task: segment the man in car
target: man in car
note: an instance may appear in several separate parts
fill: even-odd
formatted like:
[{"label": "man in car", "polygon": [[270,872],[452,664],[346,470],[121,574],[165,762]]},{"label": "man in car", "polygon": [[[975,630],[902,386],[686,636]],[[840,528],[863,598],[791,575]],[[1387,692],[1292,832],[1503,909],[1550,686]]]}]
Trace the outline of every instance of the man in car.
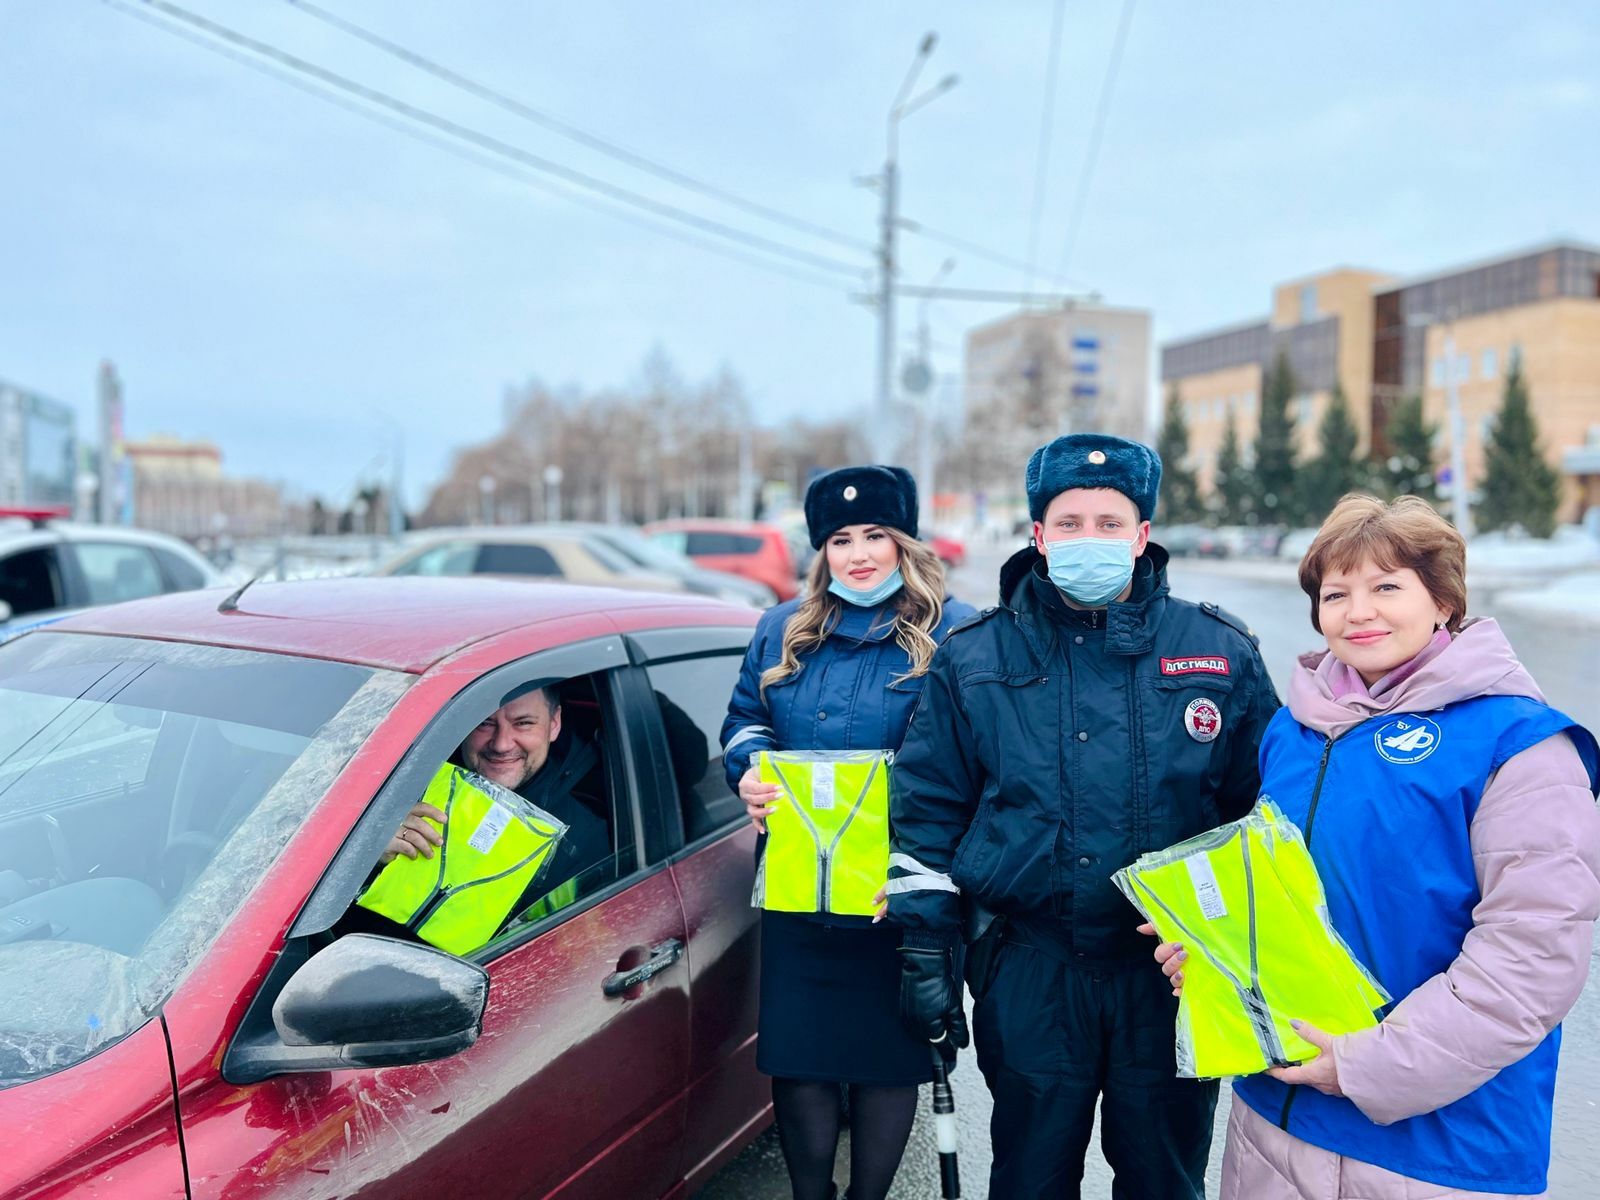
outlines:
[{"label": "man in car", "polygon": [[[512,916],[544,916],[575,900],[580,874],[610,857],[613,843],[607,823],[599,814],[607,804],[598,749],[592,742],[572,735],[561,741],[562,711],[559,693],[553,684],[529,684],[514,690],[463,741],[451,761],[516,793],[569,826],[550,863],[513,907]],[[444,843],[445,814],[433,805],[420,802],[411,809],[380,858],[379,868],[400,856],[431,858]]]}]

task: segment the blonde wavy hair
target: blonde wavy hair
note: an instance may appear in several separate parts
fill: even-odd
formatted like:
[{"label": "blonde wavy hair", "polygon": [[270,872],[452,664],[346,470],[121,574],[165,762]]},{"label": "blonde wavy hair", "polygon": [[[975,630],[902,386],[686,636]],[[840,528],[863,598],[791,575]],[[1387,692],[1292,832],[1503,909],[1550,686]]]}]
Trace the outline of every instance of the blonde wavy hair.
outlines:
[{"label": "blonde wavy hair", "polygon": [[[896,683],[925,674],[937,646],[932,634],[942,617],[945,580],[943,564],[929,547],[895,528],[879,526],[898,546],[903,586],[894,607],[893,625],[896,642],[910,658],[910,669],[892,680]],[[825,544],[814,559],[807,576],[807,596],[784,626],[780,661],[761,675],[759,685],[763,698],[767,687],[802,672],[801,656],[820,647],[839,624],[845,602],[827,591],[831,579]]]}]

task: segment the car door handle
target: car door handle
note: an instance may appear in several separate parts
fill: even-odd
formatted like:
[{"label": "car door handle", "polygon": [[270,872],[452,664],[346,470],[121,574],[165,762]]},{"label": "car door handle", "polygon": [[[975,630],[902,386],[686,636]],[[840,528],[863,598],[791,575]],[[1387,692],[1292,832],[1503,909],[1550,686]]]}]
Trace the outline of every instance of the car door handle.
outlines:
[{"label": "car door handle", "polygon": [[651,948],[651,958],[628,970],[614,972],[603,981],[603,992],[608,997],[617,997],[646,982],[652,977],[676,963],[684,953],[684,943],[674,937]]}]

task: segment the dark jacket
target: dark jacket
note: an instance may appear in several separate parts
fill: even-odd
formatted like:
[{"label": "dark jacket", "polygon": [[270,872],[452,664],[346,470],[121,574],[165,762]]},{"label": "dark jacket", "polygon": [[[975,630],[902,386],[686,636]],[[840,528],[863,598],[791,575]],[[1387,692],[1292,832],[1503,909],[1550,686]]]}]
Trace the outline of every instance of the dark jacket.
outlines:
[{"label": "dark jacket", "polygon": [[538,772],[517,791],[519,795],[569,826],[544,870],[532,882],[511,911],[517,914],[539,897],[548,894],[567,881],[608,860],[614,851],[608,822],[601,814],[609,809],[597,746],[585,738],[563,736],[552,745],[549,757]]},{"label": "dark jacket", "polygon": [[891,895],[891,917],[906,927],[908,944],[948,944],[960,928],[959,892],[1047,935],[1069,960],[1087,964],[1147,956],[1153,944],[1133,931],[1139,916],[1109,881],[1112,874],[1147,850],[1160,849],[1246,812],[1258,797],[1257,745],[1279,702],[1252,635],[1241,622],[1211,605],[1192,604],[1169,596],[1165,550],[1152,543],[1139,561],[1129,601],[1090,611],[1071,610],[1044,573],[1044,559],[1031,547],[1011,557],[1000,574],[1002,603],[953,631],[933,660],[923,697],[891,776],[891,811],[895,874],[911,885]]},{"label": "dark jacket", "polygon": [[[784,626],[800,605],[798,598],[770,608],[761,618],[749,646],[721,733],[728,786],[737,792],[738,782],[761,750],[803,750],[898,749],[923,690],[926,676],[893,681],[908,670],[911,661],[892,636],[893,598],[873,610],[842,604],[841,621],[820,647],[800,658],[802,670],[769,687],[763,697],[758,683],[762,673],[779,662]],[[947,601],[933,639],[940,643],[954,625],[973,616],[975,610],[959,601]]]}]

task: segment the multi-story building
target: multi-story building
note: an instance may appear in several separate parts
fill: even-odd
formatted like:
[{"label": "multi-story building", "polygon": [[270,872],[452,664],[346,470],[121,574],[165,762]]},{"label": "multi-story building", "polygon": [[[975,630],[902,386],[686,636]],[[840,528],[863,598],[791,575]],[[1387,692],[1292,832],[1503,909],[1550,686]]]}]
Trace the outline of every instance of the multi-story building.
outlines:
[{"label": "multi-story building", "polygon": [[236,538],[283,533],[289,526],[281,489],[274,483],[224,475],[220,448],[210,442],[186,442],[170,436],[159,435],[143,441],[125,443],[125,452],[133,467],[133,505],[135,522],[141,527],[190,539],[226,534]]},{"label": "multi-story building", "polygon": [[1280,358],[1288,362],[1295,384],[1293,406],[1300,449],[1306,454],[1314,451],[1316,432],[1336,383],[1343,387],[1364,451],[1369,443],[1373,340],[1373,289],[1391,278],[1373,270],[1342,268],[1282,284],[1275,288],[1270,317],[1166,343],[1161,350],[1162,387],[1177,387],[1190,431],[1190,464],[1196,469],[1202,490],[1209,490],[1228,421],[1232,420],[1246,457],[1259,425],[1260,400],[1267,373]]},{"label": "multi-story building", "polygon": [[0,381],[0,505],[13,507],[70,509],[74,502],[77,477],[76,413],[70,406]]},{"label": "multi-story building", "polygon": [[1504,376],[1514,355],[1521,359],[1546,457],[1567,476],[1563,519],[1574,519],[1586,504],[1600,503],[1600,470],[1592,448],[1600,442],[1600,249],[1564,242],[1412,279],[1398,280],[1377,272],[1342,269],[1277,286],[1270,318],[1167,343],[1160,354],[1163,387],[1177,387],[1190,427],[1191,459],[1204,489],[1209,489],[1226,420],[1233,416],[1242,448],[1248,449],[1258,433],[1260,395],[1264,374],[1281,351],[1286,354],[1296,383],[1295,415],[1300,451],[1308,457],[1317,453],[1317,429],[1334,381],[1342,384],[1360,435],[1360,452],[1381,458],[1387,451],[1384,425],[1397,402],[1420,394],[1426,417],[1441,427],[1440,461],[1448,457],[1447,385],[1453,370],[1463,417],[1466,486],[1473,491],[1482,484],[1485,444],[1503,396]]},{"label": "multi-story building", "polygon": [[965,406],[969,417],[981,415],[1050,435],[1077,430],[1096,430],[1134,438],[1147,437],[1149,426],[1151,316],[1147,310],[1075,303],[1057,309],[1019,312],[969,331],[965,343]]}]

